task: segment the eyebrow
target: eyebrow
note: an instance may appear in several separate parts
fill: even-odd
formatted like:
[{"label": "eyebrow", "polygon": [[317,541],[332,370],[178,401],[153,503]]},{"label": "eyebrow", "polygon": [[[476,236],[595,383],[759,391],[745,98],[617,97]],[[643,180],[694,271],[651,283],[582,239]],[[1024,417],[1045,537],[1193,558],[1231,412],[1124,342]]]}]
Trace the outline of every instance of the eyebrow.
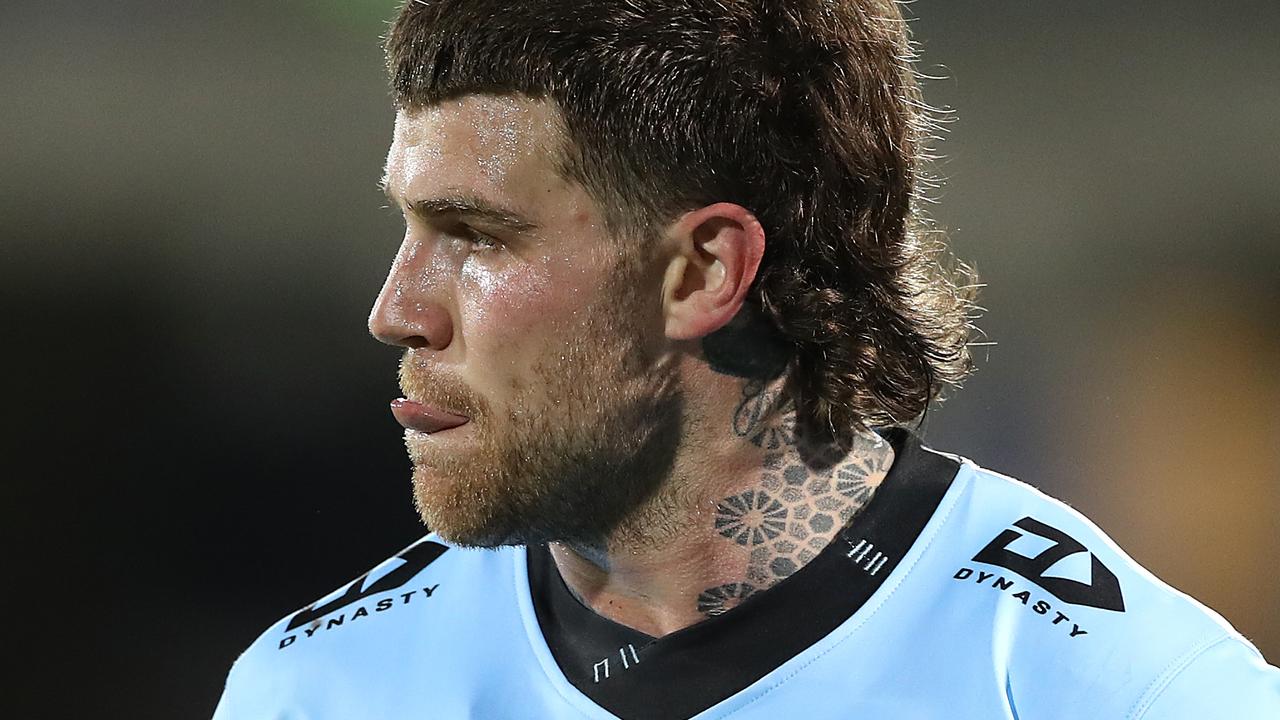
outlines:
[{"label": "eyebrow", "polygon": [[416,216],[428,220],[444,217],[454,217],[477,220],[516,232],[526,233],[535,230],[539,227],[512,210],[502,207],[482,198],[466,192],[454,191],[442,196],[413,200],[397,197],[387,183],[383,182],[379,185],[390,202],[403,205]]}]

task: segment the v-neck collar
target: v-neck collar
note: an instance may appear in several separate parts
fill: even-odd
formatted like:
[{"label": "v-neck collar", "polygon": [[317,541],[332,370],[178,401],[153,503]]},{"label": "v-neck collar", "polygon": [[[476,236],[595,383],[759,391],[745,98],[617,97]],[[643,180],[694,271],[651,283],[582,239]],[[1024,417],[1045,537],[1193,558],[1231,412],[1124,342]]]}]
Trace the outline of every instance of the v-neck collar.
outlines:
[{"label": "v-neck collar", "polygon": [[895,427],[881,432],[894,445],[895,461],[871,500],[820,554],[794,574],[768,590],[754,594],[729,611],[658,639],[604,618],[579,602],[565,585],[546,546],[530,546],[525,554],[527,579],[516,577],[535,626],[549,653],[543,665],[554,664],[568,684],[598,706],[619,717],[634,720],[689,718],[731,697],[821,640],[857,612],[891,575],[933,515],[960,467],[956,460],[924,449],[915,435]]}]

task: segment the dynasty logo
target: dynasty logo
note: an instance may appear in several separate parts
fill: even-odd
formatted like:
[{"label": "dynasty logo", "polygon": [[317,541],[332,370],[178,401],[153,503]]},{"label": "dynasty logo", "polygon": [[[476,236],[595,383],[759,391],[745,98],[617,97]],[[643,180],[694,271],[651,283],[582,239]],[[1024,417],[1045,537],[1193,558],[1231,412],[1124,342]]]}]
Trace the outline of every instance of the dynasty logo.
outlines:
[{"label": "dynasty logo", "polygon": [[[1065,533],[1031,517],[1024,517],[1002,532],[973,557],[973,561],[1003,568],[1030,582],[1062,603],[1124,613],[1123,597],[1117,577],[1094,555],[1080,543]],[[1051,618],[1051,624],[1067,626],[1071,638],[1089,634],[1050,601],[1036,595],[1017,581],[1002,574],[963,567],[952,578],[958,581],[971,581],[1007,593],[1034,613]],[[1089,557],[1090,577],[1088,582],[1047,574],[1055,566],[1065,559],[1083,553]],[[1010,550],[1009,546],[1029,533],[1051,544],[1033,557]]]},{"label": "dynasty logo", "polygon": [[[423,540],[397,555],[400,565],[366,586],[369,574],[364,575],[353,582],[342,595],[322,605],[309,607],[295,614],[286,627],[286,634],[279,642],[278,649],[283,650],[296,642],[300,636],[295,631],[301,628],[304,637],[309,638],[322,629],[326,631],[343,626],[345,622],[353,622],[374,613],[380,613],[410,602],[416,597],[430,598],[439,586],[410,589],[403,588],[424,569],[449,549],[446,545]],[[363,601],[397,590],[407,590],[381,599],[371,604]],[[354,605],[355,609],[348,614],[347,610]],[[339,610],[343,610],[341,614],[332,615]]]}]

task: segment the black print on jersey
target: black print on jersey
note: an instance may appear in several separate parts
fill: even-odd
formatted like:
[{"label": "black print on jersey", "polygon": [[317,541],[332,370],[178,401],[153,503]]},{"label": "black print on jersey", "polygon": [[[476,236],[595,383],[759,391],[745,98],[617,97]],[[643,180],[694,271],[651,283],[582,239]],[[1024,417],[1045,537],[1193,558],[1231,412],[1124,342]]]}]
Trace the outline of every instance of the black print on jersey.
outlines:
[{"label": "black print on jersey", "polygon": [[1018,528],[1055,543],[1035,557],[1027,557],[1008,549],[1009,545],[1024,534],[1013,529],[1006,529],[976,555],[972,560],[1005,568],[1031,581],[1066,603],[1120,612],[1125,610],[1120,586],[1116,576],[1093,554],[1089,553],[1091,561],[1091,577],[1089,583],[1055,577],[1046,577],[1042,574],[1062,559],[1080,553],[1088,553],[1083,545],[1065,533],[1030,517],[1025,517],[1013,524]]},{"label": "black print on jersey", "polygon": [[368,576],[367,573],[354,581],[343,595],[321,606],[313,606],[301,611],[294,616],[286,628],[286,632],[292,631],[303,625],[318,620],[324,616],[374,595],[401,588],[444,553],[449,547],[438,543],[427,541],[413,545],[397,556],[404,563],[365,588],[364,583]]},{"label": "black print on jersey", "polygon": [[[309,626],[303,629],[302,637],[310,638],[320,631],[327,631],[343,627],[345,623],[352,623],[371,614],[384,612],[401,605],[407,605],[416,597],[431,598],[439,587],[439,583],[419,589],[411,589],[406,592],[397,592],[393,595],[380,599],[373,605],[358,605],[354,611],[349,614],[345,612],[331,616],[325,622],[318,618],[311,622]],[[299,638],[298,634],[292,633],[284,636],[278,643],[278,649],[282,650],[294,644]]]},{"label": "black print on jersey", "polygon": [[958,581],[966,581],[973,578],[977,585],[1008,593],[1009,597],[1017,600],[1025,607],[1036,614],[1045,617],[1053,626],[1061,626],[1073,639],[1090,633],[1078,624],[1071,621],[1070,617],[1057,609],[1047,600],[1037,597],[1029,590],[1019,587],[1015,581],[993,572],[976,571],[966,567],[957,571],[952,578]]}]

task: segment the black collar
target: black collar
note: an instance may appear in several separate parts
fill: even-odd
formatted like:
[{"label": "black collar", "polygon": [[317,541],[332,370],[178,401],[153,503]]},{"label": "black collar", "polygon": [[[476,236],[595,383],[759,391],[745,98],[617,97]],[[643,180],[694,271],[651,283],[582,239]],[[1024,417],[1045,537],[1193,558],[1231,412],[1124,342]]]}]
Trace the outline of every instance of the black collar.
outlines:
[{"label": "black collar", "polygon": [[766,591],[754,595],[727,612],[657,639],[602,617],[578,601],[566,587],[546,546],[530,546],[527,552],[533,607],[543,634],[556,661],[568,680],[596,703],[622,718],[641,720],[690,717],[739,692],[830,633],[863,606],[908,551],[936,509],[960,467],[955,460],[923,449],[916,435],[896,427],[881,432],[895,448],[895,461],[869,503],[818,556],[791,576]]}]

